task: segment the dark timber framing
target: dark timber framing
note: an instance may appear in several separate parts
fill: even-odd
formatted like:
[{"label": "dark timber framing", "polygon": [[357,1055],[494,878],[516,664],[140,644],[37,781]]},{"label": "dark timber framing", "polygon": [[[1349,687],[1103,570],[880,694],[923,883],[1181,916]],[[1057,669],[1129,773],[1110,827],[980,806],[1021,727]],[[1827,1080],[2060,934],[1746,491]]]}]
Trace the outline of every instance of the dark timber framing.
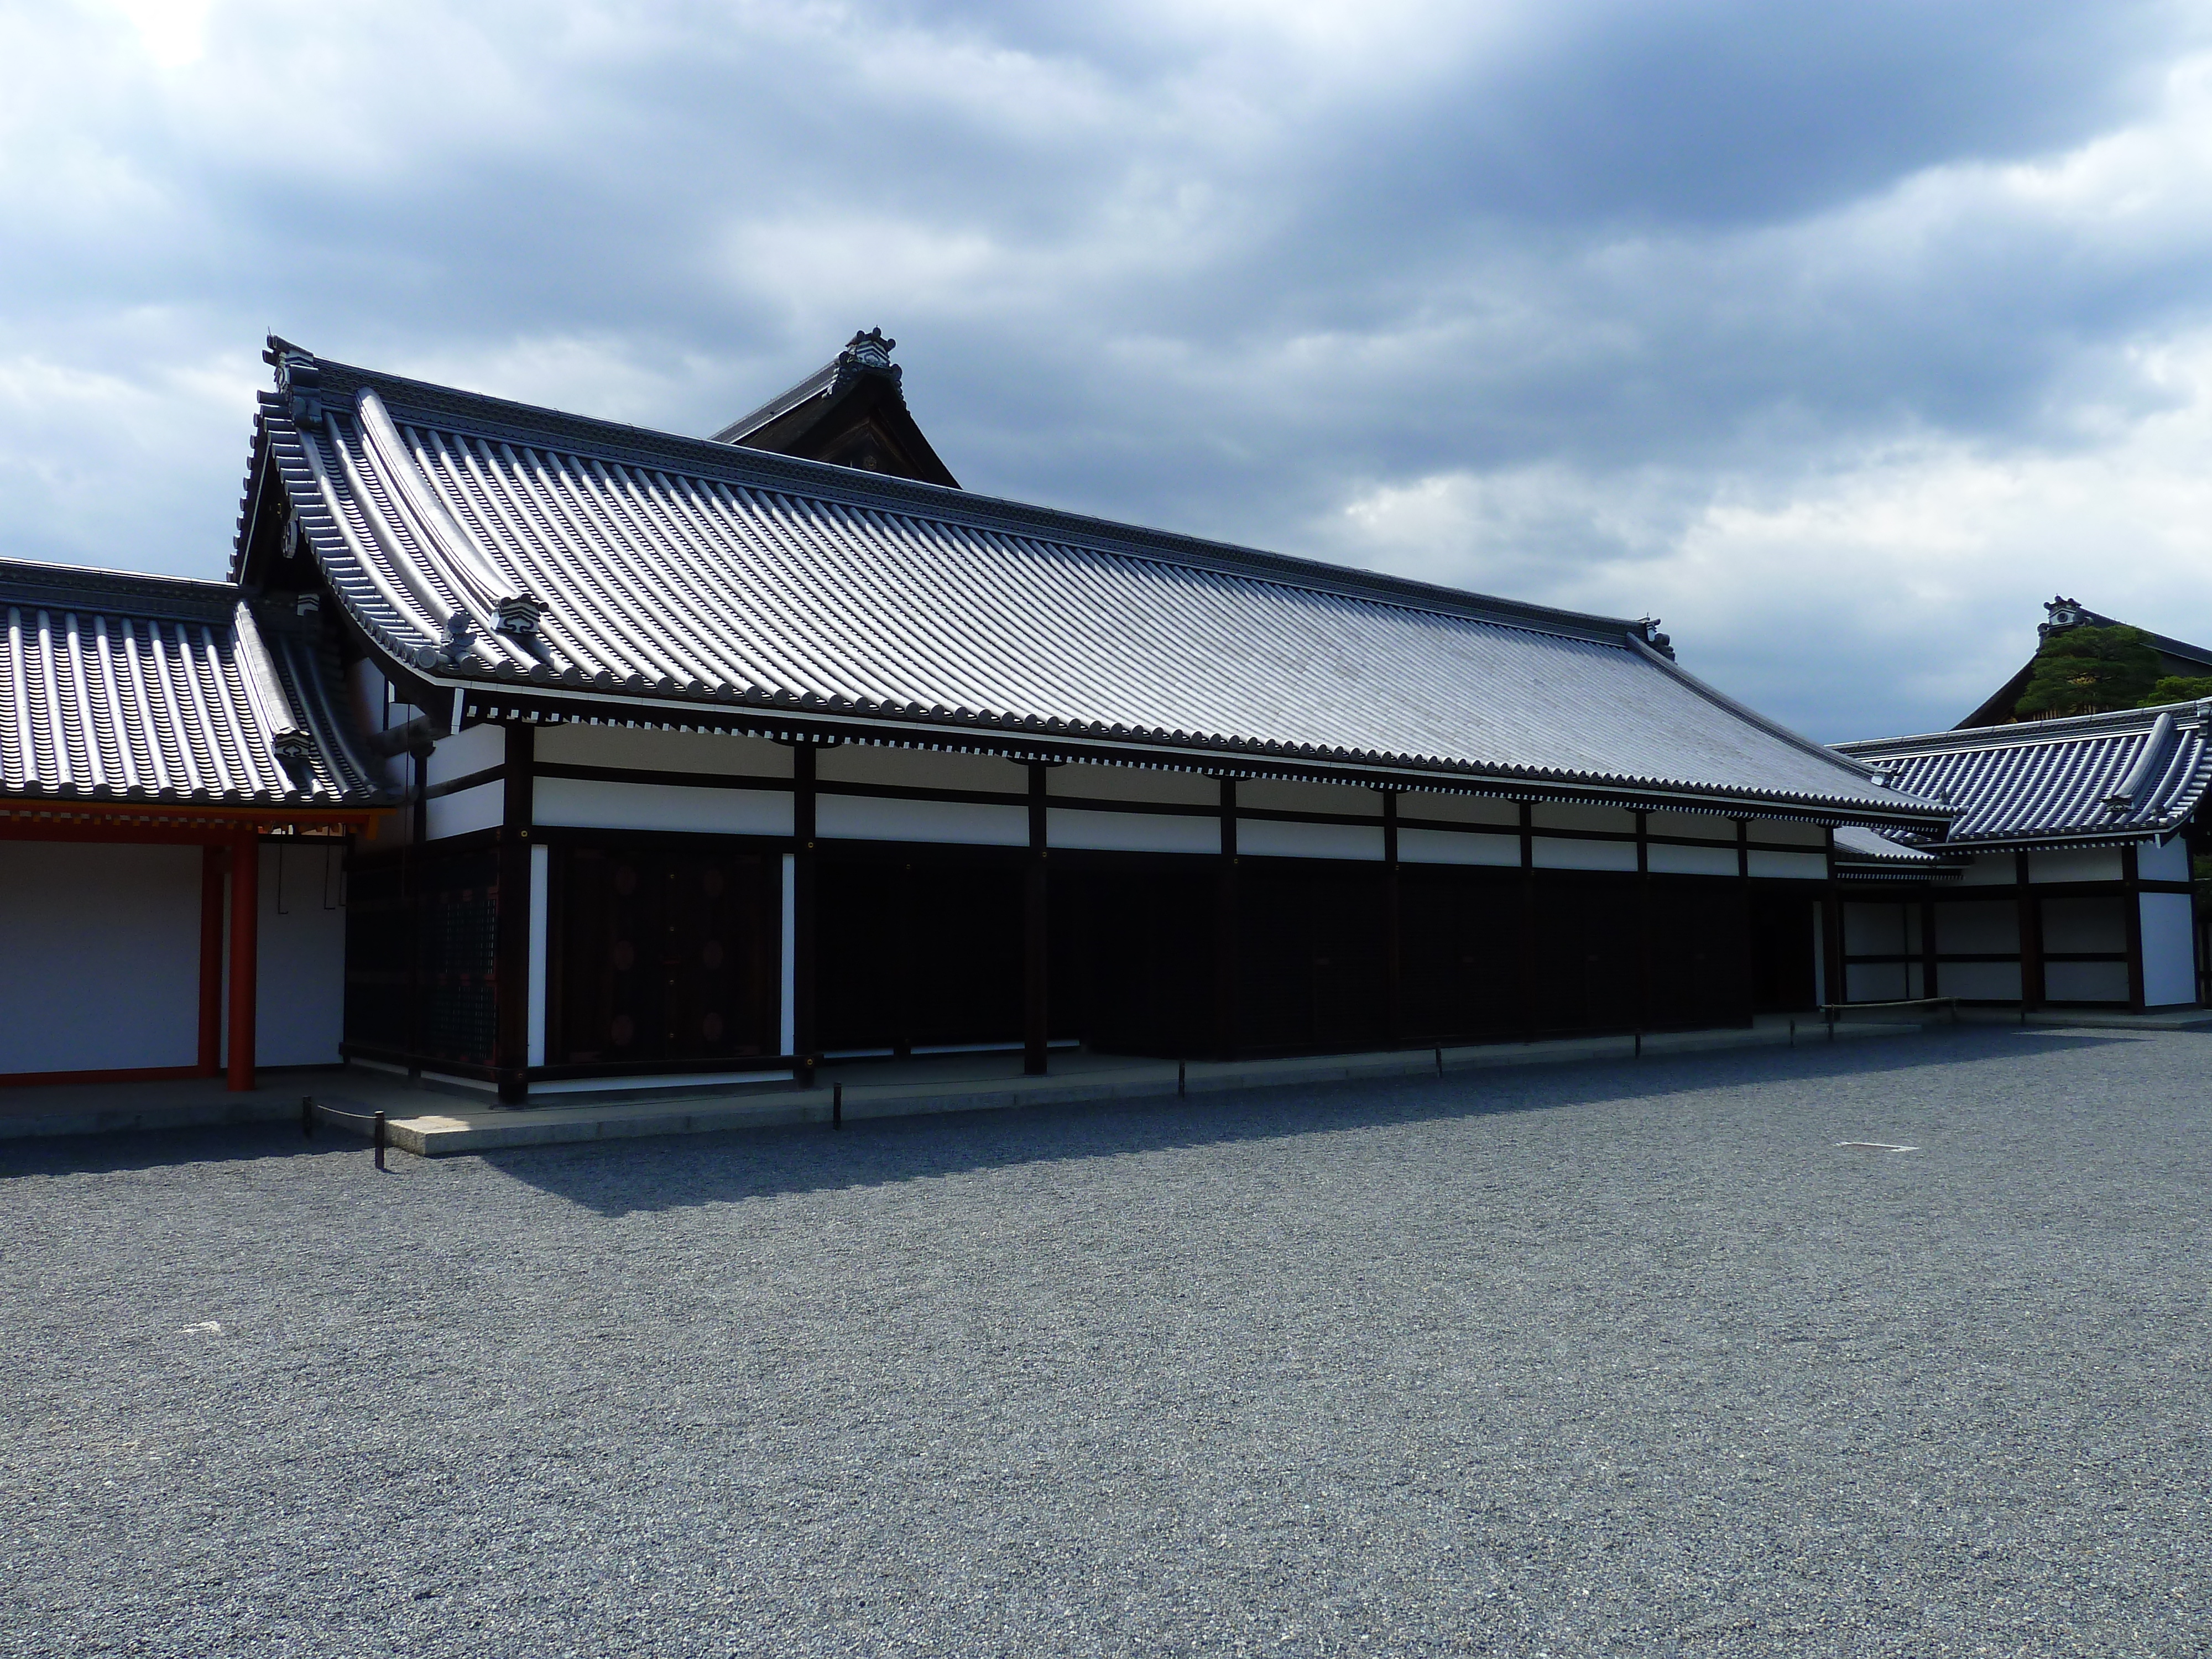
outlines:
[{"label": "dark timber framing", "polygon": [[[1327,985],[1364,986],[1374,1025],[1357,1045],[1538,1038],[1583,1030],[1664,1030],[1681,1024],[1674,929],[1698,892],[1729,890],[1735,952],[1748,963],[1761,948],[1749,916],[1762,892],[1821,906],[1823,945],[1832,958],[1839,943],[1829,831],[1805,812],[1688,811],[1696,824],[1659,817],[1689,811],[1690,803],[1596,801],[1543,791],[1483,794],[1305,768],[1211,769],[1202,803],[1185,782],[1198,770],[1133,756],[1111,761],[1052,746],[995,745],[982,757],[1009,763],[998,786],[988,772],[943,770],[944,781],[894,781],[899,772],[828,763],[826,755],[878,750],[928,753],[934,746],[908,742],[846,743],[811,725],[730,730],[730,736],[774,740],[791,756],[787,775],[776,775],[763,755],[758,773],[709,770],[641,751],[639,764],[588,763],[549,744],[544,726],[625,730],[623,723],[549,718],[541,708],[492,700],[465,702],[460,727],[502,726],[500,757],[420,790],[426,802],[454,801],[477,789],[498,789],[495,824],[356,859],[365,871],[390,860],[428,871],[453,858],[489,853],[498,869],[496,1042],[483,1064],[428,1054],[416,1037],[396,1048],[350,1039],[349,1054],[494,1085],[505,1102],[525,1100],[533,1081],[689,1075],[698,1065],[648,1060],[559,1063],[552,1051],[562,1022],[558,991],[562,848],[657,843],[756,850],[775,862],[789,859],[788,1026],[787,1052],[746,1064],[775,1064],[806,1079],[827,1048],[842,1054],[847,1037],[823,1035],[823,857],[840,872],[865,866],[884,872],[874,908],[881,926],[882,1036],[862,1052],[902,1055],[939,1037],[916,1034],[914,987],[939,939],[914,906],[953,869],[1004,869],[1013,884],[1017,1004],[1009,1036],[1030,1075],[1047,1070],[1052,1045],[1079,1034],[1082,972],[1062,991],[1056,975],[1085,921],[1087,899],[1063,908],[1061,889],[1079,897],[1113,870],[1210,868],[1190,946],[1206,978],[1196,1006],[1206,1009],[1182,1049],[1224,1056],[1288,1051],[1272,1003],[1245,1005],[1272,971],[1287,987],[1304,971],[1278,961],[1279,942],[1250,962],[1246,907],[1279,905],[1310,879],[1316,901],[1376,906],[1352,934],[1329,933],[1324,910],[1315,913],[1313,996],[1328,997]],[[1499,988],[1510,1015],[1500,1030],[1409,1019],[1408,881],[1419,871],[1425,904],[1444,891],[1495,892],[1510,903],[1480,948],[1505,951],[1513,965]],[[546,785],[568,781],[617,786],[647,823],[663,788],[730,795],[738,819],[760,815],[739,799],[781,797],[790,802],[790,833],[567,827],[534,822]],[[824,801],[840,799],[1005,810],[997,842],[819,840]],[[546,1060],[531,1063],[531,848],[545,844],[553,857],[544,988],[549,1042]],[[1251,858],[1240,828],[1249,823],[1371,833],[1368,853]],[[1054,851],[1055,814],[1065,811],[1161,826],[1138,837],[1167,837],[1154,852]],[[1729,876],[1684,874],[1657,859],[1658,848],[1728,848]],[[1612,987],[1582,1012],[1550,1005],[1567,975],[1604,971]],[[1433,840],[1409,863],[1407,831],[1469,838],[1471,862],[1437,861]],[[1588,963],[1557,933],[1582,915],[1612,918]],[[1771,853],[1821,860],[1819,874],[1754,874],[1754,858]],[[1175,821],[1209,820],[1210,854],[1172,852]],[[1751,1017],[1752,980],[1739,975],[1744,1000],[1717,1008],[1700,1023],[1739,1023]],[[1328,785],[1348,792],[1334,798],[1282,796],[1245,785]],[[1252,1010],[1268,1013],[1274,1036],[1246,1026]],[[1595,807],[1621,812],[1615,823],[1566,810]],[[1495,800],[1487,813],[1446,805],[1452,800]],[[1115,778],[1158,778],[1157,786],[1131,789]],[[1498,860],[1471,849],[1498,840]],[[1617,860],[1595,850],[1608,843],[1622,848]],[[1355,966],[1360,952],[1371,952],[1371,969]]]}]

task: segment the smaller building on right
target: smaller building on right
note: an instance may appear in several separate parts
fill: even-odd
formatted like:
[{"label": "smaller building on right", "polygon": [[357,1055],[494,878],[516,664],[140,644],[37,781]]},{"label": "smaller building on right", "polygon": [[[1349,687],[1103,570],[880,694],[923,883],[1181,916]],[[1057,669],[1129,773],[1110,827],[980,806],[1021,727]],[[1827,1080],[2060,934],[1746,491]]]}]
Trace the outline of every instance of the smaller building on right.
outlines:
[{"label": "smaller building on right", "polygon": [[1959,813],[1942,836],[1905,836],[1846,828],[1836,831],[1835,867],[1842,921],[1830,966],[1850,1003],[1954,996],[1968,1004],[2156,1011],[2203,1006],[2208,1001],[2206,931],[2193,912],[2191,851],[2212,767],[2212,699],[2190,703],[1835,744],[1841,752],[1885,772],[1894,788],[1952,805]]}]

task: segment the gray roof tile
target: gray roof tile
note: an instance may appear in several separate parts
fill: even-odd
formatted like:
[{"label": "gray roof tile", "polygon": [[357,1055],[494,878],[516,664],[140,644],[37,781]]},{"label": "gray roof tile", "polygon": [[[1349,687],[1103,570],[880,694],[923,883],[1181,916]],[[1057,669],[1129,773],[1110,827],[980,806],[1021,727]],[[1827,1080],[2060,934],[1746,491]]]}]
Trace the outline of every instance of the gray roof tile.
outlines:
[{"label": "gray roof tile", "polygon": [[[479,683],[598,689],[611,695],[988,726],[1285,759],[1423,769],[1449,786],[1524,781],[1747,800],[1879,821],[1932,822],[1937,812],[1715,692],[1645,647],[1638,623],[1518,604],[699,441],[641,432],[320,362],[319,421],[264,395],[263,437],[331,586],[372,637],[404,662]],[[500,632],[501,596],[543,607],[535,631]],[[455,612],[465,619],[470,655],[442,655]]]}]

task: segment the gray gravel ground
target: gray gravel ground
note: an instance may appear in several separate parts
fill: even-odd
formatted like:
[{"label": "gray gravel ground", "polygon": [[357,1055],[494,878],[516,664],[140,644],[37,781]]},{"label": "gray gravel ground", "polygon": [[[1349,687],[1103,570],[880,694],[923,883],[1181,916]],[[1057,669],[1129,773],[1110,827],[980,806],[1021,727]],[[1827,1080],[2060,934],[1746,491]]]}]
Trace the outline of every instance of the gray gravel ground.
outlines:
[{"label": "gray gravel ground", "polygon": [[7,1418],[0,1444],[0,1653],[324,1655],[1306,1653],[2112,1655],[2212,1653],[2205,1037],[1964,1029],[1887,1042],[1117,1106],[522,1152],[374,1170],[361,1141],[237,1129],[1,1147]]}]

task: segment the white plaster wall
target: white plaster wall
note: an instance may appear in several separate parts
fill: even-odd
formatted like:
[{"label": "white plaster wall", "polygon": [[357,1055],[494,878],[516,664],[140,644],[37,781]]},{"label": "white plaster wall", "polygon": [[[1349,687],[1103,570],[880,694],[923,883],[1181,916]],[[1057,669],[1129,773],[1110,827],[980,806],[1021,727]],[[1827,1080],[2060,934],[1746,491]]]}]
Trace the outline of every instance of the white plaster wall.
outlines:
[{"label": "white plaster wall", "polygon": [[2129,972],[2125,963],[2046,963],[2045,969],[2045,998],[2057,1001],[2098,1001],[2125,1003],[2130,997]]},{"label": "white plaster wall", "polygon": [[1655,873],[1675,873],[1733,877],[1739,873],[1737,853],[1734,846],[1687,847],[1654,843],[1649,847],[1649,868]]},{"label": "white plaster wall", "polygon": [[1398,811],[1401,823],[1421,822],[1477,824],[1518,829],[1519,805],[1515,801],[1480,796],[1412,792],[1401,794]]},{"label": "white plaster wall", "polygon": [[2154,841],[2141,843],[2138,848],[2138,876],[2143,879],[2188,881],[2191,874],[2189,854],[2185,842],[2178,836],[2162,844]]},{"label": "white plaster wall", "polygon": [[1906,1000],[1912,994],[1912,975],[1907,971],[1910,964],[1901,963],[1850,963],[1846,968],[1849,1001],[1858,1002]]},{"label": "white plaster wall", "polygon": [[496,781],[445,796],[430,799],[425,804],[426,830],[428,840],[448,838],[499,825],[504,816],[504,782]]},{"label": "white plaster wall", "polygon": [[[2010,901],[1940,903],[1935,907],[1937,948],[1940,953],[1980,954],[2016,953],[2020,947],[2017,909]],[[1954,969],[1947,964],[1940,970],[1947,981]]]},{"label": "white plaster wall", "polygon": [[1567,840],[1537,836],[1533,841],[1532,857],[1534,866],[1546,869],[1634,872],[1638,867],[1637,848],[1633,842],[1598,842]]},{"label": "white plaster wall", "polygon": [[963,844],[1028,846],[1028,811],[1027,806],[922,801],[886,798],[841,796],[824,793],[817,798],[817,830],[821,837]]},{"label": "white plaster wall", "polygon": [[1238,854],[1378,861],[1384,857],[1383,833],[1380,826],[1302,823],[1239,818],[1237,833]]},{"label": "white plaster wall", "polygon": [[2191,899],[2187,894],[2147,893],[2140,895],[2145,1000],[2152,1006],[2196,1002],[2197,997],[2191,929]]},{"label": "white plaster wall", "polygon": [[2110,897],[2046,898],[2041,902],[2043,947],[2048,952],[2125,951],[2127,945],[2127,922],[2124,895]]},{"label": "white plaster wall", "polygon": [[1915,954],[1921,949],[1918,906],[1900,903],[1846,902],[1843,907],[1844,949],[1847,955]]},{"label": "white plaster wall", "polygon": [[1939,988],[1942,995],[1977,1000],[2018,1002],[2021,995],[2021,969],[2017,963],[1944,963],[1939,966]]},{"label": "white plaster wall", "polygon": [[1647,816],[1647,833],[1650,835],[1734,842],[1737,840],[1736,824],[1730,819],[1714,816],[1655,811]]},{"label": "white plaster wall", "polygon": [[479,725],[437,740],[426,763],[425,781],[430,787],[502,765],[505,758],[505,727],[495,725]]},{"label": "white plaster wall", "polygon": [[1796,821],[1753,820],[1748,823],[1747,833],[1750,840],[1786,846],[1800,846],[1826,849],[1827,831],[1821,826]]},{"label": "white plaster wall", "polygon": [[1754,878],[1774,878],[1825,879],[1827,874],[1827,863],[1825,853],[1799,853],[1765,851],[1753,848],[1747,854],[1748,873]]},{"label": "white plaster wall", "polygon": [[533,757],[538,763],[787,779],[794,775],[792,749],[768,739],[714,733],[687,732],[562,722],[538,727]]},{"label": "white plaster wall", "polygon": [[848,745],[823,749],[817,757],[817,777],[819,783],[854,782],[922,788],[1026,794],[1029,786],[1027,766],[995,757],[861,745]]},{"label": "white plaster wall", "polygon": [[1148,851],[1187,854],[1219,854],[1221,841],[1220,821],[1217,818],[1051,807],[1048,811],[1048,841],[1050,847],[1097,850]]},{"label": "white plaster wall", "polygon": [[1401,862],[1517,867],[1520,862],[1519,836],[1417,829],[1401,826],[1399,834]]},{"label": "white plaster wall", "polygon": [[189,1066],[197,1061],[200,849],[195,847],[105,846],[0,842],[0,1073]]},{"label": "white plaster wall", "polygon": [[[2122,849],[2110,848],[2072,848],[2029,854],[2029,877],[2031,883],[2116,881],[2123,878]],[[2006,879],[2009,879],[2010,855],[2001,855],[2008,866]]]},{"label": "white plaster wall", "polygon": [[1383,809],[1380,791],[1358,787],[1267,779],[1242,779],[1237,785],[1237,800],[1239,810],[1246,808],[1381,817]]},{"label": "white plaster wall", "polygon": [[[405,705],[386,708],[387,682],[371,659],[365,657],[356,660],[347,671],[347,690],[359,730],[365,733],[382,731],[388,723],[404,723],[416,712]],[[398,791],[408,783],[408,761],[403,754],[381,760],[382,781],[387,787]],[[362,759],[373,767],[380,764],[377,757],[365,753]]]},{"label": "white plaster wall", "polygon": [[2016,879],[2015,855],[2011,852],[1980,854],[1971,859],[1961,872],[1960,881],[1962,885],[1991,884],[2012,884]]},{"label": "white plaster wall", "polygon": [[1170,772],[1138,768],[1073,763],[1049,769],[1047,775],[1048,795],[1153,803],[1218,807],[1221,797],[1218,780],[1198,774]]},{"label": "white plaster wall", "polygon": [[[618,782],[538,776],[532,786],[533,823],[545,826],[782,836],[793,833],[793,799],[788,791],[726,787]],[[503,786],[490,786],[495,794]]]},{"label": "white plaster wall", "polygon": [[264,1067],[339,1064],[337,1046],[342,1036],[345,916],[340,846],[264,841],[259,848],[256,1060]]},{"label": "white plaster wall", "polygon": [[1532,825],[1538,829],[1557,829],[1630,834],[1635,830],[1634,813],[1624,809],[1583,805],[1538,803],[1531,808]]}]

